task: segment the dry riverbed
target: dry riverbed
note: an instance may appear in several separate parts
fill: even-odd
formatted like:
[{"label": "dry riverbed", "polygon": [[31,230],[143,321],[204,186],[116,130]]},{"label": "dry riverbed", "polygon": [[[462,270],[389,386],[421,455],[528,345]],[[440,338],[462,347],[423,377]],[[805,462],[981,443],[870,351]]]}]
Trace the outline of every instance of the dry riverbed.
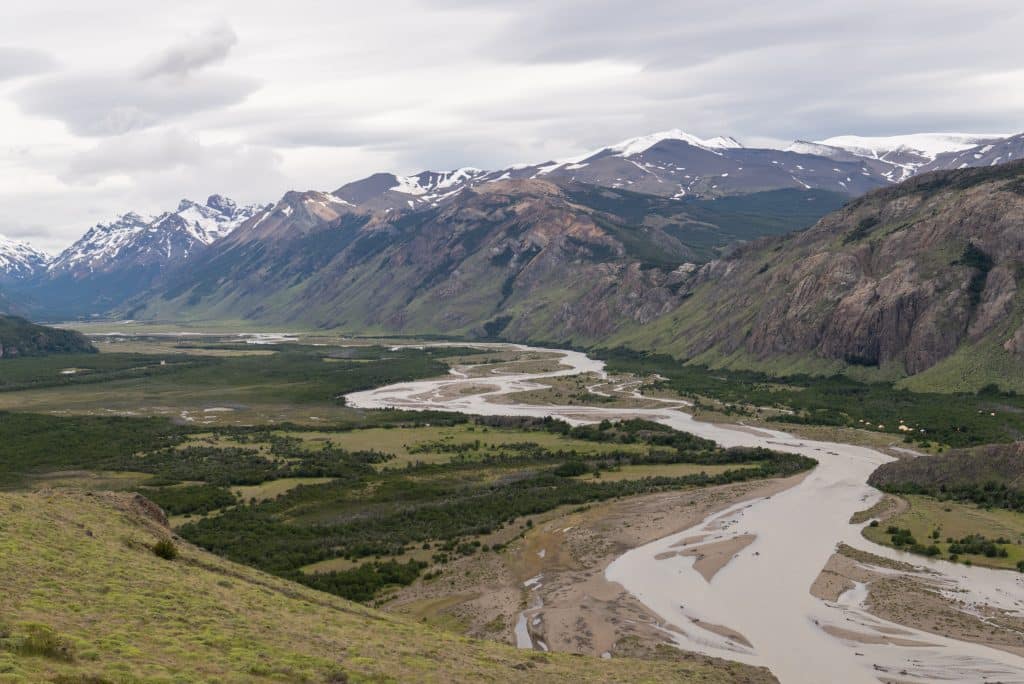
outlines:
[{"label": "dry riverbed", "polygon": [[[682,530],[715,513],[741,501],[770,496],[795,484],[802,476],[787,479],[752,482],[642,496],[534,517],[532,527],[502,553],[479,554],[448,565],[440,577],[401,589],[384,608],[474,636],[517,643],[515,624],[523,621],[534,647],[604,657],[654,655],[673,642],[666,630],[674,629],[617,584],[604,579],[604,569],[623,552]],[[728,563],[734,553],[730,547],[706,550],[699,562],[708,579]],[[705,625],[704,629],[720,634],[731,631],[727,626]],[[683,552],[701,556],[698,542]]]}]

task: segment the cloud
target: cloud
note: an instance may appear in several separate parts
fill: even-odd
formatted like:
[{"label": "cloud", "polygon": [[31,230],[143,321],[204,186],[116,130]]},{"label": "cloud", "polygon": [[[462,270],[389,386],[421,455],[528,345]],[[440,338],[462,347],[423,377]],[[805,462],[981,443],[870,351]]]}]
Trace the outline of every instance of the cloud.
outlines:
[{"label": "cloud", "polygon": [[241,102],[259,86],[252,78],[202,70],[206,66],[224,59],[238,39],[230,28],[223,24],[169,48],[140,68],[96,70],[58,74],[33,81],[14,94],[13,98],[25,113],[63,121],[75,135],[90,137],[112,136],[159,125],[200,112],[224,108]]},{"label": "cloud", "polygon": [[123,136],[104,139],[76,154],[49,175],[39,171],[40,181],[29,187],[16,187],[10,182],[0,183],[0,233],[30,241],[34,246],[56,253],[81,236],[91,225],[130,210],[153,214],[173,209],[183,196],[200,202],[212,193],[221,193],[243,204],[273,201],[292,186],[292,180],[283,175],[281,154],[272,149],[256,145],[228,143],[204,143],[196,135],[177,128],[134,131]]},{"label": "cloud", "polygon": [[168,48],[151,60],[140,69],[141,78],[152,78],[162,76],[183,77],[206,66],[225,60],[231,50],[238,42],[237,36],[229,25],[224,24],[211,27],[205,31]]},{"label": "cloud", "polygon": [[[208,176],[213,169],[218,169],[225,174],[235,174],[248,168],[244,175],[261,174],[274,175],[280,163],[280,157],[274,151],[264,147],[242,144],[202,144],[197,136],[177,128],[140,131],[102,140],[93,147],[74,156],[61,175],[63,181],[74,184],[95,184],[120,175],[136,185],[149,182],[153,176],[178,177],[183,175]],[[208,179],[214,186],[220,182]],[[237,174],[231,181],[237,182]]]},{"label": "cloud", "polygon": [[0,46],[0,81],[27,75],[31,75],[50,70],[55,66],[55,60],[44,52],[23,48],[4,46]]},{"label": "cloud", "polygon": [[61,120],[75,134],[89,137],[119,135],[135,130],[147,128],[198,112],[226,107],[242,101],[258,87],[251,79],[227,75],[203,74],[172,82],[166,79],[139,79],[132,73],[109,72],[95,72],[53,76],[31,83],[15,94],[15,99],[25,113]]}]

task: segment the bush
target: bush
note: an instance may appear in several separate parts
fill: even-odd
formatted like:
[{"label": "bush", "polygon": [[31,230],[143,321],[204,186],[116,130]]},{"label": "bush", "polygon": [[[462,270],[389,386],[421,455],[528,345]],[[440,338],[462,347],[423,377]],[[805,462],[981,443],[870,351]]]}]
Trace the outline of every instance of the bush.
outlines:
[{"label": "bush", "polygon": [[586,464],[580,461],[570,461],[561,465],[554,469],[554,474],[560,477],[573,477],[581,475],[588,472],[589,468]]},{"label": "bush", "polygon": [[152,550],[155,555],[166,560],[173,560],[177,558],[179,554],[175,545],[169,538],[163,538],[157,542],[152,546]]},{"label": "bush", "polygon": [[74,660],[74,654],[71,644],[47,626],[39,624],[31,624],[26,626],[26,634],[15,642],[13,650],[23,656],[40,656],[63,661],[70,662]]}]

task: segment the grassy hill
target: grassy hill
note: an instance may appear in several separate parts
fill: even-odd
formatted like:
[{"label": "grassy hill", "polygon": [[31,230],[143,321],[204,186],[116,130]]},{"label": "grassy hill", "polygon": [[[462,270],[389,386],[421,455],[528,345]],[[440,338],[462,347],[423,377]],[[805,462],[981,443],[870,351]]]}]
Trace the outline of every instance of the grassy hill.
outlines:
[{"label": "grassy hill", "polygon": [[0,314],[0,359],[22,356],[42,356],[58,353],[91,353],[97,351],[86,338],[78,332],[38,325],[20,317]]},{"label": "grassy hill", "polygon": [[492,642],[476,641],[427,628],[237,565],[178,541],[179,557],[168,561],[152,553],[152,545],[170,534],[148,501],[126,494],[47,491],[29,494],[0,493],[0,639],[0,681],[88,683],[139,681],[207,682],[300,681],[316,682],[457,681],[544,681],[617,682],[660,681],[743,682],[772,680],[765,671],[744,666],[687,660],[675,653],[660,660],[594,659],[518,650]]},{"label": "grassy hill", "polygon": [[1001,507],[1024,511],[1024,441],[1011,444],[993,445],[954,451],[942,455],[904,459],[884,464],[871,475],[868,483],[885,491],[907,494],[924,494],[945,499],[969,500],[980,505]]}]

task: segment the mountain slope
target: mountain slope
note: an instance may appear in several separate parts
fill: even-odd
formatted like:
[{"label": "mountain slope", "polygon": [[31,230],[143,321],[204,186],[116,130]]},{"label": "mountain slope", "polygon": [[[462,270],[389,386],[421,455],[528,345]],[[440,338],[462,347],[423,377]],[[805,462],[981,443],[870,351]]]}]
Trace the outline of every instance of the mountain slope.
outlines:
[{"label": "mountain slope", "polygon": [[258,216],[169,277],[125,312],[130,318],[187,319],[256,319],[365,331],[525,336],[564,339],[567,334],[597,338],[631,321],[646,322],[672,308],[684,274],[738,241],[801,228],[840,203],[835,193],[785,191],[719,201],[680,201],[574,183],[557,183],[547,180],[511,180],[479,184],[430,207],[376,213],[322,193],[288,193],[277,206]]},{"label": "mountain slope", "polygon": [[917,375],[911,382],[924,388],[931,380],[945,389],[974,389],[993,381],[1018,388],[1024,381],[1024,296],[1019,285],[1024,277],[1024,161],[992,167],[930,173],[867,195],[828,216],[807,231],[747,246],[729,257],[705,265],[683,285],[686,300],[676,310],[645,329],[632,331],[613,342],[664,350],[716,364],[770,365],[800,359],[820,370],[854,365],[894,375]]},{"label": "mountain slope", "polygon": [[0,510],[4,510],[0,557],[0,667],[10,681],[209,681],[232,682],[277,681],[344,682],[420,681],[425,682],[494,681],[552,682],[563,681],[627,682],[646,681],[756,682],[774,681],[766,671],[740,665],[685,661],[683,654],[662,660],[600,659],[519,650],[496,643],[472,640],[391,616],[232,563],[178,541],[179,558],[167,561],[150,551],[153,543],[172,534],[162,523],[162,513],[144,498],[125,494],[49,491],[27,494],[0,493]]},{"label": "mountain slope", "polygon": [[20,317],[0,314],[0,359],[30,356],[42,356],[63,353],[89,353],[97,351],[85,337],[76,331],[53,328],[34,324]]}]

